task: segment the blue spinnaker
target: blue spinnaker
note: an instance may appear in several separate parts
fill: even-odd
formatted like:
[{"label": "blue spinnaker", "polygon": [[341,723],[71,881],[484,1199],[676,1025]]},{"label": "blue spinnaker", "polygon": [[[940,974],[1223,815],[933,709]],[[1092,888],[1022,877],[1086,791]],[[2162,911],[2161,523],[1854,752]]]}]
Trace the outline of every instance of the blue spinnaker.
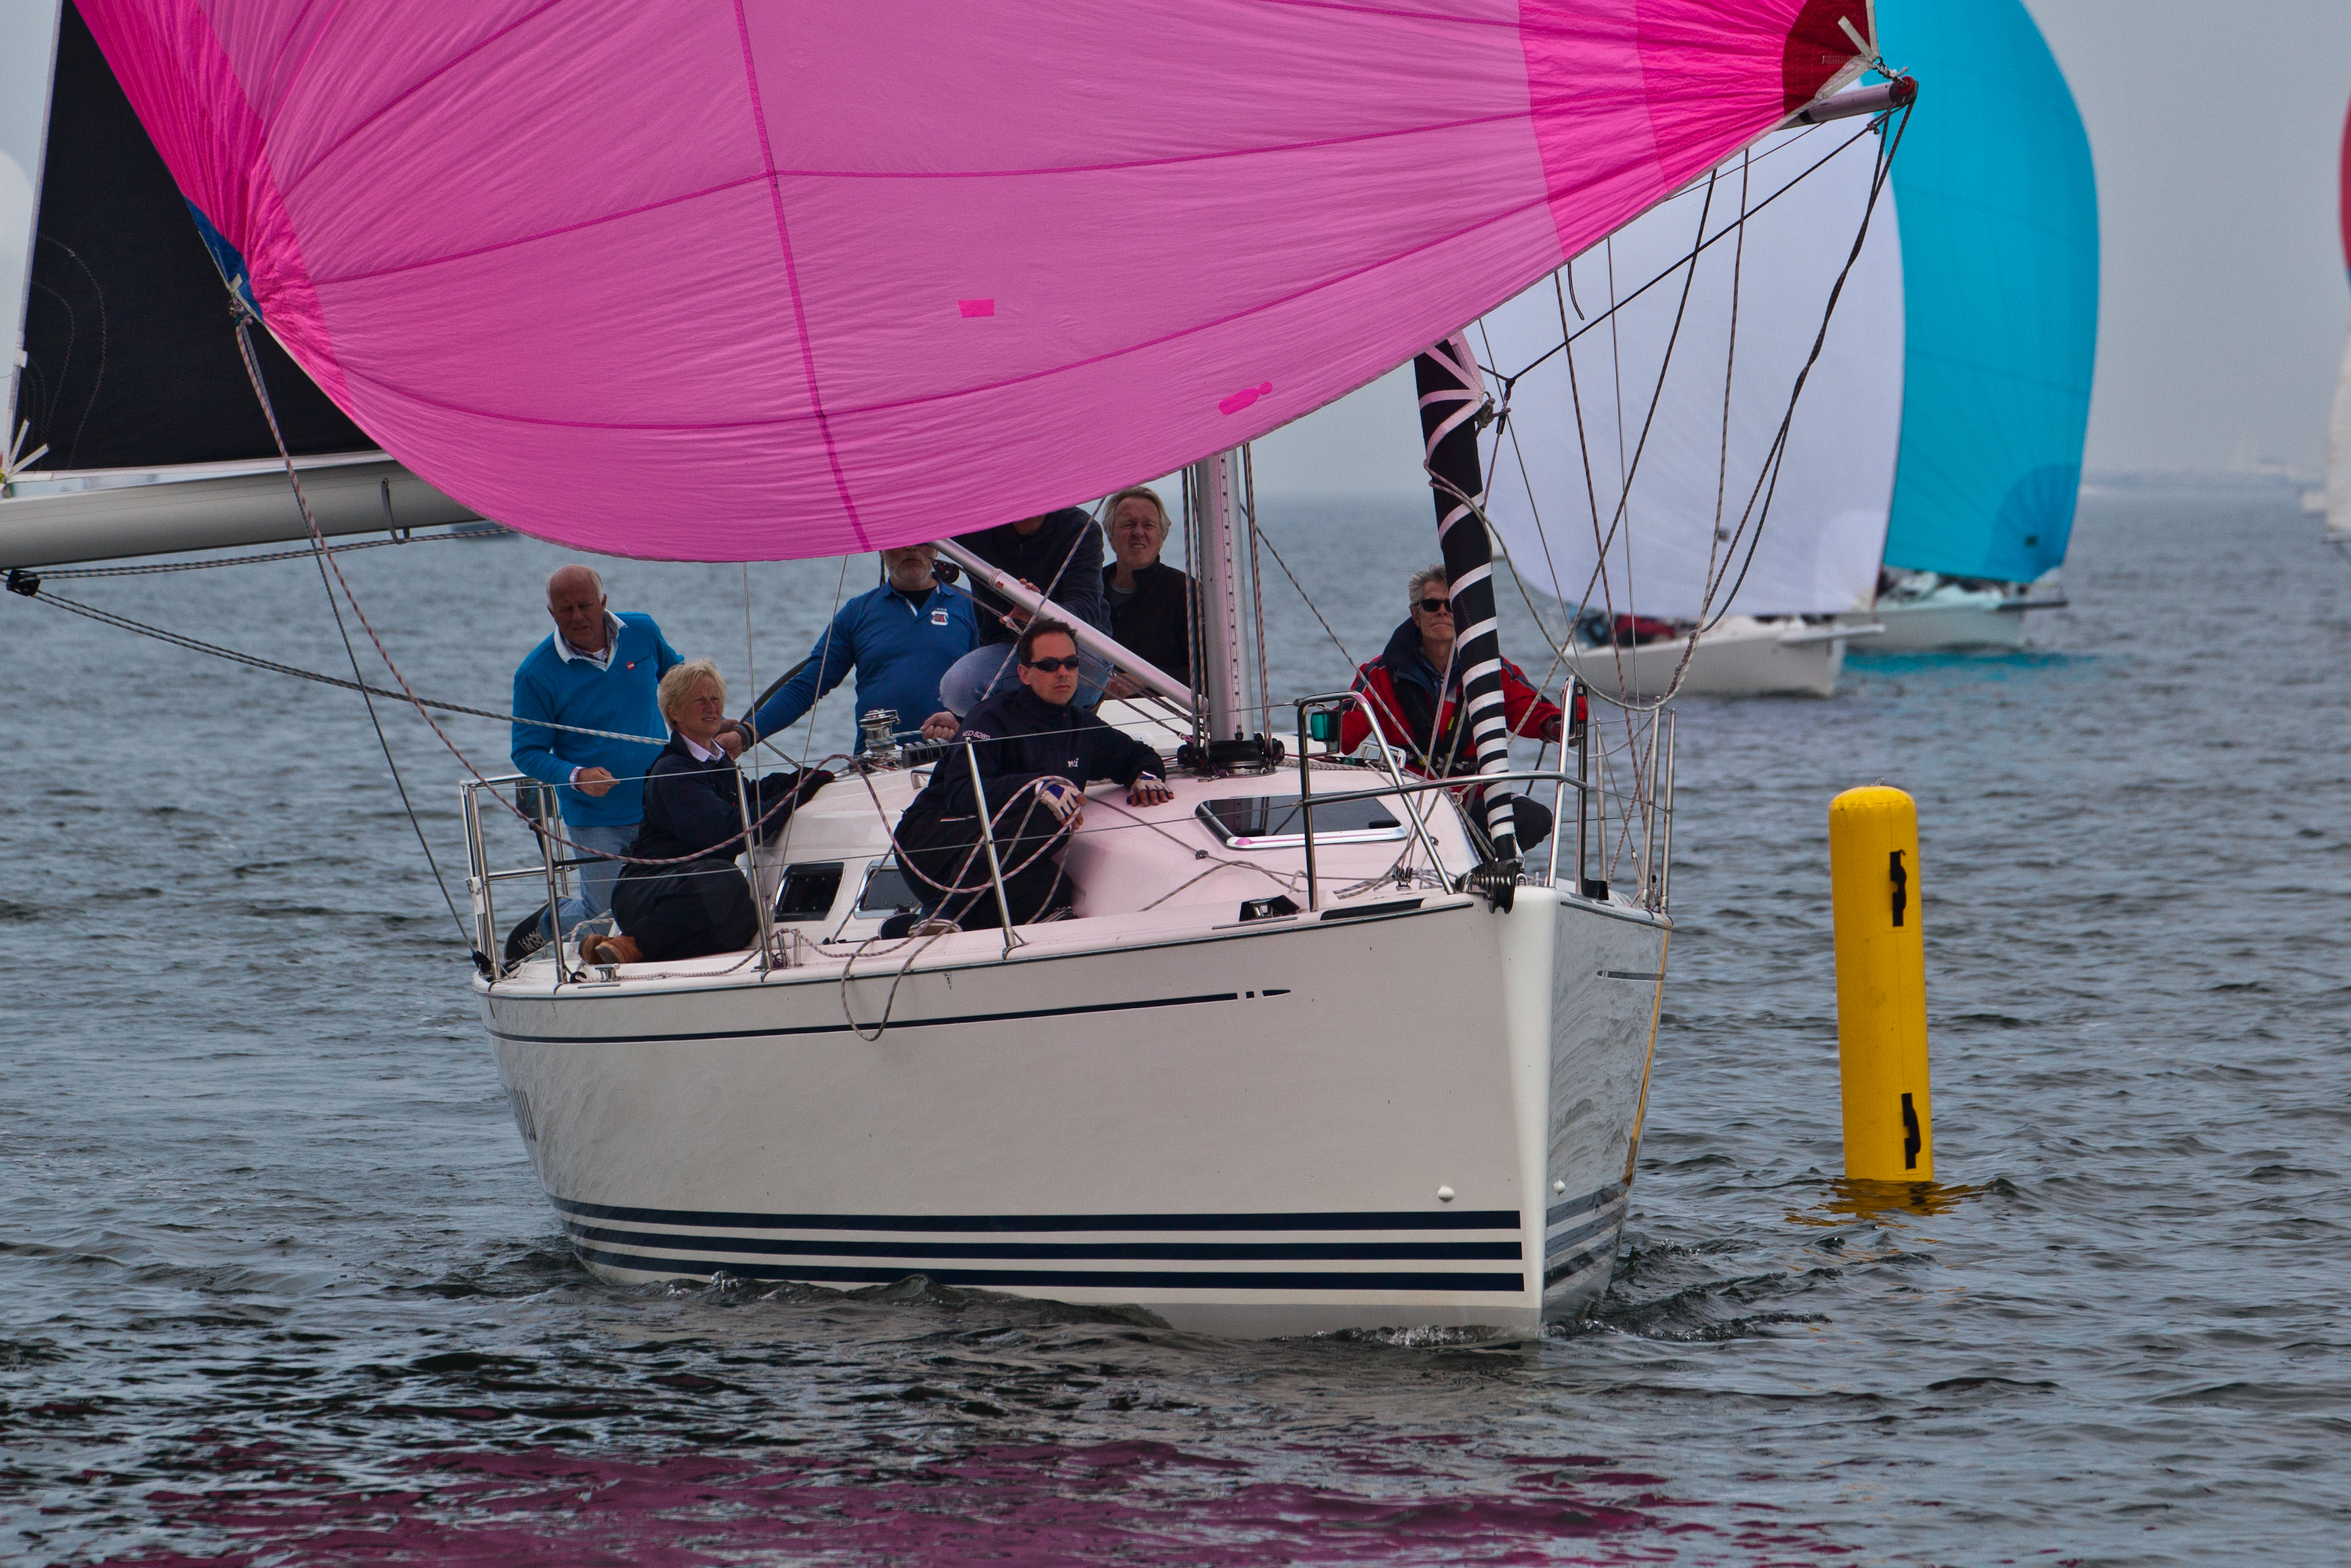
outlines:
[{"label": "blue spinnaker", "polygon": [[1887,565],[1958,576],[2029,582],[2064,561],[2075,506],[2094,369],[2098,301],[2098,239],[2095,186],[2088,140],[2062,72],[2020,0],[1878,0],[1876,14],[1884,56],[1921,82],[1920,102],[1894,162],[1906,297],[1905,376],[1901,444],[1885,556]]}]

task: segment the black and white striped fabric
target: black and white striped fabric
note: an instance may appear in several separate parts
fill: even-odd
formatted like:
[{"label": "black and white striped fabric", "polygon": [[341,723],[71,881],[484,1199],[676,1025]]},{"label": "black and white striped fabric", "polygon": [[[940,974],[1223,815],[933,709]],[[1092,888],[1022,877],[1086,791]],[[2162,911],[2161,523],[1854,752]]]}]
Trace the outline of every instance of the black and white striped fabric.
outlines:
[{"label": "black and white striped fabric", "polygon": [[[1458,334],[1416,358],[1416,376],[1425,442],[1425,465],[1431,478],[1456,631],[1453,665],[1460,679],[1468,735],[1476,747],[1477,770],[1482,775],[1509,771],[1509,737],[1492,571],[1491,543],[1483,519],[1484,483],[1478,452],[1476,417],[1485,401],[1479,368],[1465,334]],[[1499,789],[1485,795],[1486,827],[1496,863],[1518,859],[1511,797]]]}]

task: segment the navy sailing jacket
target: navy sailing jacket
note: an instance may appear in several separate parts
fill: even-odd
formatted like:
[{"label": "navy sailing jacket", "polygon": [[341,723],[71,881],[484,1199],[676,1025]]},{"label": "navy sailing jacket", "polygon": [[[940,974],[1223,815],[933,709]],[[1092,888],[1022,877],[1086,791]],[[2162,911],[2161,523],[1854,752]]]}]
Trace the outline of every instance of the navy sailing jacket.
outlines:
[{"label": "navy sailing jacket", "polygon": [[[1164,763],[1156,751],[1073,704],[1055,706],[1041,700],[1026,685],[982,703],[967,717],[956,739],[973,743],[991,810],[999,810],[1023,787],[1041,778],[1059,777],[1079,786],[1104,778],[1130,787],[1142,776],[1163,777]],[[929,783],[907,811],[946,818],[968,818],[977,815],[969,765],[959,744],[941,755]]]},{"label": "navy sailing jacket", "polygon": [[[1024,538],[1011,523],[957,537],[956,541],[1012,577],[1033,583],[1049,598],[1101,631],[1109,632],[1110,622],[1102,590],[1102,536],[1089,514],[1081,507],[1065,507],[1046,516],[1040,528]],[[1015,642],[1019,632],[1004,625],[1000,617],[1012,607],[999,596],[975,581],[970,587],[979,612],[977,646]]]},{"label": "navy sailing jacket", "polygon": [[[649,770],[643,788],[643,822],[626,853],[643,860],[674,861],[695,854],[729,862],[742,850],[744,799],[738,799],[736,765],[725,758],[708,762],[695,758],[674,733]],[[803,801],[833,778],[821,768],[802,772],[777,772],[756,781],[746,780],[744,791],[754,822],[791,795]],[[621,873],[625,879],[656,876],[694,869],[686,864],[653,865],[630,863]],[[763,842],[779,832],[792,808],[786,808],[757,828]]]}]

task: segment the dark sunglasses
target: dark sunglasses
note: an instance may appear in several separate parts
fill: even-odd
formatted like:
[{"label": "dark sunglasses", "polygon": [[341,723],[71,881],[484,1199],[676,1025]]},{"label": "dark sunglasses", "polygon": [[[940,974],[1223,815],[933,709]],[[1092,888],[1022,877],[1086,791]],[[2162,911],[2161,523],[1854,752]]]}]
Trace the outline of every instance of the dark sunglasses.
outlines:
[{"label": "dark sunglasses", "polygon": [[1080,668],[1080,658],[1072,657],[1050,658],[1025,661],[1025,666],[1043,673],[1053,674],[1066,670],[1074,671]]},{"label": "dark sunglasses", "polygon": [[1418,608],[1423,613],[1433,614],[1443,612],[1450,612],[1451,607],[1448,600],[1429,598],[1424,598],[1418,601]]}]

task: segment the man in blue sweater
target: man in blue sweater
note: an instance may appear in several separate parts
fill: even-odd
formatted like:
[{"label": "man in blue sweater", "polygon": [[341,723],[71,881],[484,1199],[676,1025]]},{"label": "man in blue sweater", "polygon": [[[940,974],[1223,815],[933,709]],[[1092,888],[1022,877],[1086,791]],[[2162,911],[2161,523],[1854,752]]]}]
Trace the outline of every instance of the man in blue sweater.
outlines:
[{"label": "man in blue sweater", "polygon": [[[643,781],[668,731],[656,695],[662,674],[683,661],[649,614],[611,612],[600,575],[582,564],[561,567],[548,579],[548,609],[558,628],[523,660],[513,680],[511,759],[517,769],[557,789],[567,837],[589,852],[624,853],[643,821]],[[607,914],[622,862],[598,859],[580,869],[584,899],[569,901],[561,914],[564,927]],[[548,726],[561,725],[648,737],[642,742],[575,733]]]},{"label": "man in blue sweater", "polygon": [[854,724],[855,716],[878,707],[896,711],[903,729],[921,724],[925,739],[944,739],[954,734],[955,718],[941,709],[940,683],[946,671],[975,646],[976,627],[973,600],[937,582],[935,574],[936,547],[927,543],[880,552],[886,581],[842,606],[802,664],[757,711],[748,724],[737,727],[746,747],[780,735],[854,670],[857,680],[852,752],[863,750],[863,736]]}]

